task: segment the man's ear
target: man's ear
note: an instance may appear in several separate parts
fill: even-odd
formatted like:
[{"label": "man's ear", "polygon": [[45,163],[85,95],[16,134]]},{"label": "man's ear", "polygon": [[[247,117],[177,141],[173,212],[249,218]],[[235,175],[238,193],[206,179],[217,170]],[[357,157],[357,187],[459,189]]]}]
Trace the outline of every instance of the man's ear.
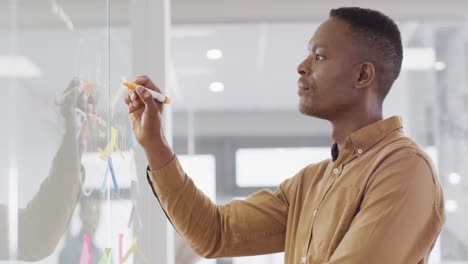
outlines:
[{"label": "man's ear", "polygon": [[368,87],[374,82],[375,78],[375,73],[376,75],[374,64],[370,62],[363,62],[358,64],[354,67],[353,76],[353,84],[355,88],[364,88]]}]

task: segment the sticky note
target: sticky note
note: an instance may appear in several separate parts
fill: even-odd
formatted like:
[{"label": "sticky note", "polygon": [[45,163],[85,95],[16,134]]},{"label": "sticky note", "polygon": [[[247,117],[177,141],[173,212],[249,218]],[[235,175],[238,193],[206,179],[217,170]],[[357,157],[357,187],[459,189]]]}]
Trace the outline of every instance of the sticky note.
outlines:
[{"label": "sticky note", "polygon": [[103,127],[107,127],[107,124],[105,120],[101,117],[97,115],[92,114],[88,115],[91,116],[95,118],[95,119],[98,123],[100,125]]},{"label": "sticky note", "polygon": [[132,245],[126,252],[125,255],[122,256],[122,251],[123,235],[121,232],[119,235],[119,250],[118,254],[119,258],[119,264],[124,264],[134,251],[135,251],[142,257],[145,263],[148,263],[148,259],[142,251],[138,248],[137,243],[137,237],[134,237]]},{"label": "sticky note", "polygon": [[93,258],[91,246],[91,237],[89,234],[85,234],[84,237],[82,249],[80,257],[80,264],[93,264]]},{"label": "sticky note", "polygon": [[131,224],[133,221],[134,216],[135,212],[135,207],[133,204],[131,211],[128,223],[128,228],[132,227],[131,226]]},{"label": "sticky note", "polygon": [[101,130],[99,130],[98,134],[99,132],[99,138],[103,138],[103,140],[106,136],[105,132]]},{"label": "sticky note", "polygon": [[136,249],[138,253],[143,259],[145,263],[148,263],[148,259],[145,255],[141,250],[140,248],[136,247]]},{"label": "sticky note", "polygon": [[109,172],[110,172],[112,181],[113,182],[114,192],[117,193],[119,192],[119,188],[115,171],[112,160],[112,159],[109,155],[107,162],[106,170],[105,173],[103,181],[101,185],[101,192],[104,193],[105,193],[107,185],[107,180]]},{"label": "sticky note", "polygon": [[119,255],[118,255],[119,257],[119,264],[122,264],[123,263],[122,250],[123,235],[121,232],[119,235],[119,253],[118,251]]},{"label": "sticky note", "polygon": [[109,171],[109,167],[106,163],[107,167],[106,165],[106,170],[105,172],[103,181],[101,187],[101,192],[104,193],[105,193],[106,189],[107,180]]},{"label": "sticky note", "polygon": [[103,160],[107,160],[108,155],[113,153],[115,149],[116,150],[117,150],[123,159],[125,159],[124,155],[118,147],[117,142],[119,132],[117,128],[113,127],[111,129],[111,134],[110,141],[103,151],[101,151],[101,156],[99,157]]},{"label": "sticky note", "polygon": [[99,264],[106,264],[108,263],[110,259],[110,255],[112,248],[105,248],[105,255],[102,256],[98,263]]},{"label": "sticky note", "polygon": [[130,248],[128,249],[123,257],[123,262],[126,262],[130,255],[135,251],[136,247],[135,240],[134,242]]},{"label": "sticky note", "polygon": [[109,156],[108,159],[108,164],[109,170],[111,174],[114,188],[114,190],[117,194],[119,191],[119,189],[116,177],[115,170],[113,166],[113,164],[111,156]]}]

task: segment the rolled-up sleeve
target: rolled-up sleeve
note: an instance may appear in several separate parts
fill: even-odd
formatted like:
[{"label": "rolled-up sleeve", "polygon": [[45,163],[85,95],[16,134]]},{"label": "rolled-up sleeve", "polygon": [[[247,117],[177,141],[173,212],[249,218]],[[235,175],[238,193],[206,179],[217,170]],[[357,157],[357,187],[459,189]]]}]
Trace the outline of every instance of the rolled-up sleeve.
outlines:
[{"label": "rolled-up sleeve", "polygon": [[284,247],[289,201],[289,196],[295,187],[293,179],[289,179],[284,182],[273,192],[269,190],[262,190],[250,196],[244,200],[234,200],[225,205],[216,205],[195,186],[193,182],[184,172],[176,156],[168,165],[157,170],[148,172],[148,179],[162,207],[179,233],[183,236],[196,253],[206,258],[265,254],[283,251]]},{"label": "rolled-up sleeve", "polygon": [[62,140],[62,143],[53,161],[49,175],[40,186],[39,190],[35,195],[32,200],[28,202],[27,206],[18,210],[18,259],[25,261],[38,261],[52,254],[67,228],[72,216],[78,200],[80,196],[81,186],[80,178],[81,174],[77,142],[73,133],[67,133]]},{"label": "rolled-up sleeve", "polygon": [[399,155],[394,155],[382,162],[369,182],[360,210],[354,219],[349,229],[330,259],[329,264],[379,263],[384,264],[412,264],[419,263],[434,244],[437,237],[445,220],[443,209],[443,201],[442,192],[428,162],[418,153],[411,152]]}]

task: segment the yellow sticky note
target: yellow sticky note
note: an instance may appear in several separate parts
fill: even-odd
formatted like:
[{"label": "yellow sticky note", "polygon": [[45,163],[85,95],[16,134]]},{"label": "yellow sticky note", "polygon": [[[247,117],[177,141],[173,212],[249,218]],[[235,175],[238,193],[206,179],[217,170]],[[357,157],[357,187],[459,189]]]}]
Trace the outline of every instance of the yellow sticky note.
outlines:
[{"label": "yellow sticky note", "polygon": [[99,264],[107,264],[109,262],[110,256],[110,255],[112,248],[105,248],[105,255],[102,256],[98,263]]},{"label": "yellow sticky note", "polygon": [[135,251],[136,247],[136,242],[134,238],[134,241],[131,247],[128,249],[123,257],[123,262],[126,262],[130,255]]},{"label": "yellow sticky note", "polygon": [[113,127],[111,129],[111,134],[110,141],[104,150],[102,151],[101,152],[100,158],[105,161],[108,159],[108,155],[113,153],[115,149],[116,150],[117,150],[122,158],[122,159],[126,159],[125,158],[123,154],[119,148],[117,144],[117,141],[119,132],[117,128]]},{"label": "yellow sticky note", "polygon": [[132,246],[128,249],[123,258],[123,262],[126,262],[130,255],[135,251],[142,257],[145,263],[148,263],[148,259],[147,258],[143,253],[137,246],[137,237],[134,237]]},{"label": "yellow sticky note", "polygon": [[106,136],[105,132],[104,132],[100,130],[99,133],[99,137],[101,138],[105,138]]},{"label": "yellow sticky note", "polygon": [[104,127],[107,127],[107,124],[105,120],[101,117],[97,115],[94,115],[94,117],[98,123],[99,124]]}]

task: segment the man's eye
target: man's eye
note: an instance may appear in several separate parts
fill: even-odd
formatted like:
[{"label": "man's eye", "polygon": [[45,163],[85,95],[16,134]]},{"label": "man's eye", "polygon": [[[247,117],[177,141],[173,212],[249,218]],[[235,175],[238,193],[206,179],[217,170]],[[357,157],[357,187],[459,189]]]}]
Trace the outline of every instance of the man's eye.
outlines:
[{"label": "man's eye", "polygon": [[324,60],[324,56],[318,55],[320,54],[315,54],[315,57],[316,61],[320,61]]}]

